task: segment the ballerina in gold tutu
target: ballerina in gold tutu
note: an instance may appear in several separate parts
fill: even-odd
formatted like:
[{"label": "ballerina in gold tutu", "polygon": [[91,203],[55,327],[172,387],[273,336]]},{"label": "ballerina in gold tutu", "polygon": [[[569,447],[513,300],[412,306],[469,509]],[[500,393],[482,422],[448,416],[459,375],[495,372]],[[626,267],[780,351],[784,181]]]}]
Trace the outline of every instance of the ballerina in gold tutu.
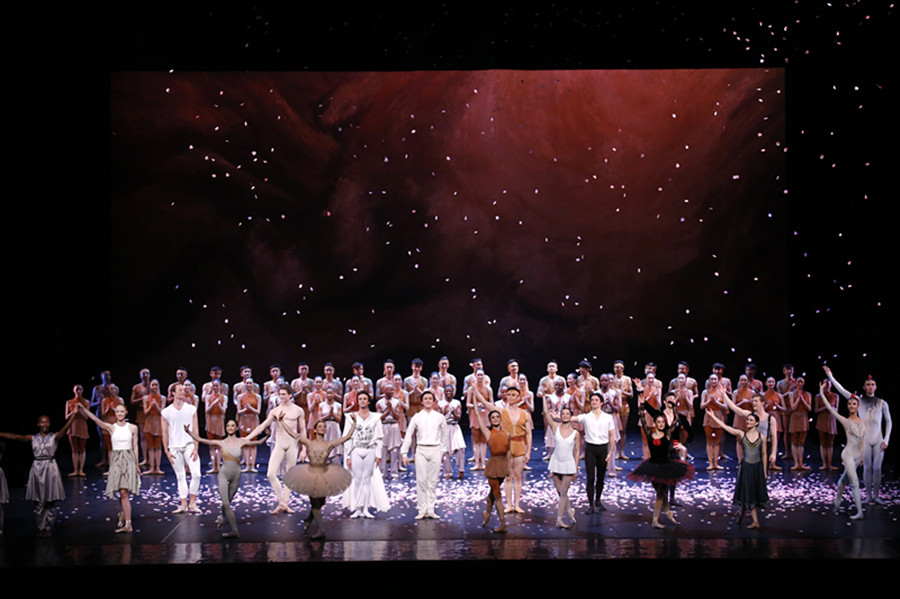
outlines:
[{"label": "ballerina in gold tutu", "polygon": [[316,533],[312,538],[325,538],[322,511],[327,497],[336,495],[347,489],[353,480],[350,472],[337,464],[327,462],[329,454],[333,448],[344,443],[350,439],[356,426],[356,420],[350,415],[352,422],[347,434],[340,438],[327,441],[324,438],[328,429],[325,420],[318,420],[313,427],[314,439],[308,438],[302,428],[299,433],[284,425],[282,419],[278,421],[281,429],[301,442],[307,450],[309,463],[295,466],[289,469],[283,477],[284,484],[293,491],[308,496],[311,504],[310,513],[304,521],[304,532],[308,532],[314,518],[318,527]]}]

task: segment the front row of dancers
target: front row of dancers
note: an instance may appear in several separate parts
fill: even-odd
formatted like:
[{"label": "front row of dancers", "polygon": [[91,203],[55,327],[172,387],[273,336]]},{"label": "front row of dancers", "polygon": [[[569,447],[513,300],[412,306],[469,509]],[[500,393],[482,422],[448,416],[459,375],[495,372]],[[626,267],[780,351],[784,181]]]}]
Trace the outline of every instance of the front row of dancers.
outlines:
[{"label": "front row of dancers", "polygon": [[[217,519],[218,526],[230,525],[223,537],[238,537],[236,519],[231,504],[240,484],[240,458],[245,449],[263,443],[272,424],[278,432],[267,474],[279,503],[272,513],[290,512],[287,488],[310,498],[310,512],[304,521],[305,533],[316,523],[314,538],[325,537],[322,511],[326,498],[346,491],[343,504],[351,509],[351,517],[371,518],[370,505],[382,511],[390,508],[378,468],[383,434],[381,414],[369,410],[370,396],[363,390],[357,396],[359,411],[347,416],[343,434],[323,419],[315,423],[312,438],[307,437],[303,410],[292,402],[290,391],[284,388],[282,402],[255,430],[241,437],[236,421],[226,423],[224,439],[201,439],[197,434],[196,408],[183,400],[183,390],[176,387],[175,400],[163,413],[163,446],[178,478],[180,504],[174,513],[197,512],[196,499],[199,482],[197,443],[207,444],[221,454],[222,464],[217,477],[223,512]],[[576,475],[582,447],[587,471],[588,514],[604,510],[601,499],[605,469],[615,450],[615,423],[602,408],[602,394],[591,395],[591,412],[575,416],[568,407],[549,412],[548,422],[556,445],[548,467],[559,496],[556,525],[567,529],[574,521],[574,513],[567,492]],[[520,510],[521,475],[531,438],[527,412],[518,408],[518,388],[510,387],[503,407],[483,401],[487,423],[478,409],[472,411],[491,453],[483,472],[489,484],[483,525],[487,527],[495,508],[500,524],[493,532],[506,532],[505,514]],[[686,422],[675,410],[673,393],[668,394],[660,411],[644,401],[639,402],[640,421],[648,444],[649,456],[628,475],[631,480],[651,483],[656,493],[651,526],[664,529],[659,517],[664,513],[671,523],[678,524],[671,508],[675,484],[693,477],[694,467],[684,461],[686,450],[680,434]],[[756,397],[750,411],[732,404],[728,406],[746,421],[746,430],[729,427],[709,409],[708,417],[741,442],[742,454],[733,500],[740,509],[738,523],[749,510],[752,521],[749,528],[760,528],[758,509],[767,505],[767,438],[776,429],[761,400]],[[418,518],[438,518],[434,509],[442,456],[447,450],[446,421],[429,390],[422,395],[423,410],[411,419],[400,453],[404,467],[411,444],[415,444]],[[26,488],[26,500],[33,501],[39,535],[48,537],[65,493],[55,455],[57,444],[74,420],[74,413],[57,433],[50,433],[50,417],[40,416],[37,435],[0,434],[0,438],[31,443],[34,457]],[[82,406],[79,411],[110,435],[113,450],[105,494],[112,499],[118,494],[120,508],[116,532],[132,532],[130,497],[141,492],[136,426],[128,422],[126,407],[119,405],[114,423],[103,422]],[[869,423],[859,416],[860,399],[839,387],[828,367],[823,367],[830,381],[847,397],[847,418],[826,402],[826,407],[846,431],[847,443],[841,455],[844,467],[834,502],[835,512],[840,508],[844,486],[849,479],[856,511],[850,519],[861,519],[863,515],[857,467],[862,462]],[[9,501],[6,481],[0,468],[0,534],[3,526],[3,505]],[[345,446],[345,463],[352,473],[334,461],[335,451]],[[501,482],[512,483],[512,495],[507,487],[508,509],[503,509]],[[300,446],[310,461],[296,465]],[[190,486],[184,481],[186,468],[193,474]],[[283,475],[284,488],[278,481],[278,473],[290,465]]]}]

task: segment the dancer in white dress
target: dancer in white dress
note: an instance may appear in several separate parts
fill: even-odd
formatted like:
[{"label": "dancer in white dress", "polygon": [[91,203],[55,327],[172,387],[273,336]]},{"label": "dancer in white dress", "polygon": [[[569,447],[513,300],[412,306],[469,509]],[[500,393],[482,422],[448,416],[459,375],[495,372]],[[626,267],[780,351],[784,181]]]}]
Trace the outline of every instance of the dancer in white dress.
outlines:
[{"label": "dancer in white dress", "polygon": [[[581,446],[580,433],[571,426],[572,410],[568,407],[564,407],[558,412],[550,410],[546,421],[552,432],[555,445],[555,449],[550,458],[548,468],[559,495],[556,526],[562,528],[568,528],[575,522],[574,509],[569,503],[568,490],[571,483],[577,474],[577,469],[580,458],[579,451]],[[567,515],[572,522],[566,525],[563,515]]]}]

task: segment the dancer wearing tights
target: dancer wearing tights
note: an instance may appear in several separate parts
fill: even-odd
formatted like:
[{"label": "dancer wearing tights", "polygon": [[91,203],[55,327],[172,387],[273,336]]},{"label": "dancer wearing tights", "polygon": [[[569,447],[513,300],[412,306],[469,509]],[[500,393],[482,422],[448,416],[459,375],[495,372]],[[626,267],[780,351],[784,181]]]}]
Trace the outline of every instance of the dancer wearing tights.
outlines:
[{"label": "dancer wearing tights", "polygon": [[33,435],[22,435],[7,433],[0,433],[0,438],[16,441],[31,443],[34,459],[28,477],[25,499],[35,503],[34,511],[39,537],[50,537],[57,513],[58,503],[66,498],[62,478],[55,457],[58,442],[65,435],[73,420],[74,415],[69,418],[64,426],[57,433],[50,433],[50,417],[42,414],[37,422],[38,433]]},{"label": "dancer wearing tights", "polygon": [[[551,478],[559,494],[556,526],[562,528],[568,528],[575,523],[574,510],[569,501],[568,490],[577,473],[578,464],[580,460],[580,433],[571,426],[572,410],[568,407],[564,407],[558,412],[552,411],[548,413],[546,421],[553,437],[556,449],[551,456],[548,468],[551,474]],[[564,520],[564,515],[568,515],[571,522],[567,525]]]},{"label": "dancer wearing tights", "polygon": [[106,492],[107,498],[114,498],[117,491],[119,495],[120,508],[116,533],[132,533],[132,512],[130,496],[140,494],[141,482],[141,475],[138,465],[138,454],[139,431],[137,425],[127,422],[127,408],[122,403],[115,408],[116,423],[112,424],[102,421],[83,406],[78,407],[81,416],[93,420],[98,427],[110,436],[111,448]]},{"label": "dancer wearing tights", "polygon": [[[503,428],[510,436],[511,443],[509,453],[509,474],[505,482],[505,489],[507,504],[506,513],[525,513],[520,504],[522,493],[524,468],[531,451],[532,439],[531,415],[521,405],[521,392],[517,386],[510,386],[505,390],[506,406],[500,410]],[[496,408],[483,402],[484,407],[489,411]]]},{"label": "dancer wearing tights", "polygon": [[368,508],[373,507],[379,511],[386,511],[391,508],[384,486],[380,468],[384,435],[384,430],[381,415],[370,410],[371,397],[367,391],[359,390],[356,396],[358,410],[345,416],[345,435],[349,430],[352,423],[356,426],[345,447],[345,465],[353,473],[353,480],[349,489],[343,496],[343,505],[351,510],[351,518],[375,518]]},{"label": "dancer wearing tights", "polygon": [[488,414],[489,426],[485,424],[480,410],[473,411],[479,429],[485,438],[490,449],[490,456],[484,469],[484,474],[489,484],[489,489],[486,501],[486,507],[482,526],[486,528],[490,520],[492,512],[495,508],[501,525],[492,532],[499,533],[506,533],[505,513],[503,507],[501,488],[502,481],[509,475],[509,459],[510,435],[503,429],[501,413],[496,410],[490,410]]},{"label": "dancer wearing tights", "polygon": [[601,501],[606,471],[611,452],[615,453],[615,433],[616,425],[611,415],[602,410],[603,396],[598,392],[593,392],[590,397],[591,411],[586,414],[577,415],[574,420],[583,426],[585,443],[586,488],[589,504],[586,514],[593,514],[597,511],[601,512],[606,510]]},{"label": "dancer wearing tights", "polygon": [[[847,401],[849,416],[845,417],[839,414],[836,409],[829,402],[825,403],[826,409],[844,428],[847,438],[847,443],[841,454],[841,458],[844,465],[844,472],[838,482],[836,495],[833,503],[835,514],[840,508],[846,478],[850,481],[856,512],[850,518],[854,520],[863,519],[860,485],[857,473],[857,468],[863,456],[865,445],[866,430],[868,425],[859,415],[859,400],[852,395]],[[822,394],[827,390],[823,382],[820,386]]]},{"label": "dancer wearing tights", "polygon": [[[277,428],[273,431],[275,439],[271,446],[271,451],[267,468],[267,478],[274,492],[277,506],[270,511],[271,515],[282,512],[293,513],[290,503],[290,491],[279,482],[278,475],[297,464],[299,456],[302,462],[305,456],[300,455],[298,440],[287,434],[279,434]],[[296,405],[289,386],[283,384],[278,387],[278,405],[270,410],[265,420],[261,423],[246,436],[252,439],[265,430],[273,430],[271,426],[279,420],[283,420],[283,426],[298,432],[305,427],[306,422],[304,410]]]},{"label": "dancer wearing tights", "polygon": [[751,515],[752,522],[747,528],[754,529],[760,528],[758,517],[758,508],[767,506],[769,500],[766,486],[767,464],[766,457],[767,439],[759,430],[759,416],[754,412],[748,414],[746,418],[747,431],[727,426],[710,409],[707,413],[712,420],[727,432],[739,438],[743,448],[743,457],[739,469],[734,494],[733,503],[741,506],[737,521],[738,525],[748,509]]},{"label": "dancer wearing tights", "polygon": [[352,474],[338,464],[328,462],[329,455],[334,447],[343,444],[351,438],[356,426],[356,420],[352,419],[349,431],[342,437],[326,441],[327,426],[325,420],[318,420],[313,426],[314,439],[308,438],[303,430],[299,433],[283,425],[283,420],[279,420],[280,431],[285,431],[291,436],[299,439],[301,444],[306,448],[309,458],[309,463],[295,466],[288,470],[284,477],[284,484],[294,491],[309,497],[310,505],[310,513],[304,520],[304,533],[308,533],[314,519],[318,528],[312,538],[320,539],[325,537],[324,525],[322,511],[327,497],[339,494],[350,486],[352,479]]},{"label": "dancer wearing tights", "polygon": [[644,429],[650,456],[635,468],[628,476],[631,480],[651,483],[656,493],[651,526],[658,529],[666,528],[658,519],[663,511],[673,524],[678,524],[671,509],[669,501],[669,489],[674,487],[678,481],[694,477],[694,466],[673,458],[671,448],[680,444],[677,438],[677,418],[671,426],[663,413],[659,413],[653,418],[651,426],[645,417],[645,409],[648,404],[639,402],[639,421]]},{"label": "dancer wearing tights", "polygon": [[188,425],[184,427],[185,432],[196,442],[217,449],[221,457],[222,462],[217,474],[218,480],[218,488],[222,506],[222,514],[217,517],[217,527],[221,530],[226,519],[231,529],[221,534],[222,538],[238,538],[238,534],[236,518],[232,507],[232,503],[239,487],[241,472],[240,461],[243,449],[247,446],[257,446],[266,442],[268,431],[264,431],[264,436],[260,439],[255,439],[251,436],[239,436],[239,427],[235,420],[229,419],[225,425],[226,436],[222,439],[204,439],[195,434]]},{"label": "dancer wearing tights", "polygon": [[[859,416],[868,423],[867,428],[863,454],[864,480],[866,486],[868,502],[882,505],[886,503],[879,496],[882,474],[882,465],[884,453],[888,446],[892,428],[892,422],[889,408],[886,401],[875,396],[875,392],[877,388],[875,381],[870,375],[864,383],[864,392],[862,396],[856,396],[859,402]],[[829,367],[825,366],[824,370],[835,389],[842,395],[849,400],[851,394],[839,384],[833,376]],[[849,474],[845,473],[842,479]],[[884,432],[882,427],[884,421]]]}]

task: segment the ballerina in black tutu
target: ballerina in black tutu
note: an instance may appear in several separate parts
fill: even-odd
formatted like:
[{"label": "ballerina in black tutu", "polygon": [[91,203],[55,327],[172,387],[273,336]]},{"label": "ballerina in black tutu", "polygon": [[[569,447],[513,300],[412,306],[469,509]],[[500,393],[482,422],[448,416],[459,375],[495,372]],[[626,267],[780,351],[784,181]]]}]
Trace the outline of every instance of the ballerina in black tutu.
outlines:
[{"label": "ballerina in black tutu", "polygon": [[660,512],[664,512],[673,524],[678,524],[671,509],[668,499],[668,489],[679,481],[692,478],[694,473],[694,466],[673,458],[670,449],[679,445],[678,439],[672,439],[676,427],[669,424],[665,416],[659,413],[653,420],[653,426],[648,425],[644,416],[644,406],[642,401],[639,405],[639,420],[642,424],[647,438],[650,457],[637,466],[628,476],[631,480],[651,483],[656,493],[653,513],[652,526],[659,529],[666,528],[659,521]]},{"label": "ballerina in black tutu", "polygon": [[747,510],[751,512],[752,522],[747,528],[754,529],[760,528],[758,517],[758,507],[765,507],[769,501],[766,484],[766,449],[767,439],[758,429],[760,418],[754,411],[746,416],[747,431],[743,431],[728,426],[708,410],[709,417],[726,431],[739,439],[743,448],[743,455],[739,469],[734,494],[733,503],[742,506],[736,522],[740,523]]}]

